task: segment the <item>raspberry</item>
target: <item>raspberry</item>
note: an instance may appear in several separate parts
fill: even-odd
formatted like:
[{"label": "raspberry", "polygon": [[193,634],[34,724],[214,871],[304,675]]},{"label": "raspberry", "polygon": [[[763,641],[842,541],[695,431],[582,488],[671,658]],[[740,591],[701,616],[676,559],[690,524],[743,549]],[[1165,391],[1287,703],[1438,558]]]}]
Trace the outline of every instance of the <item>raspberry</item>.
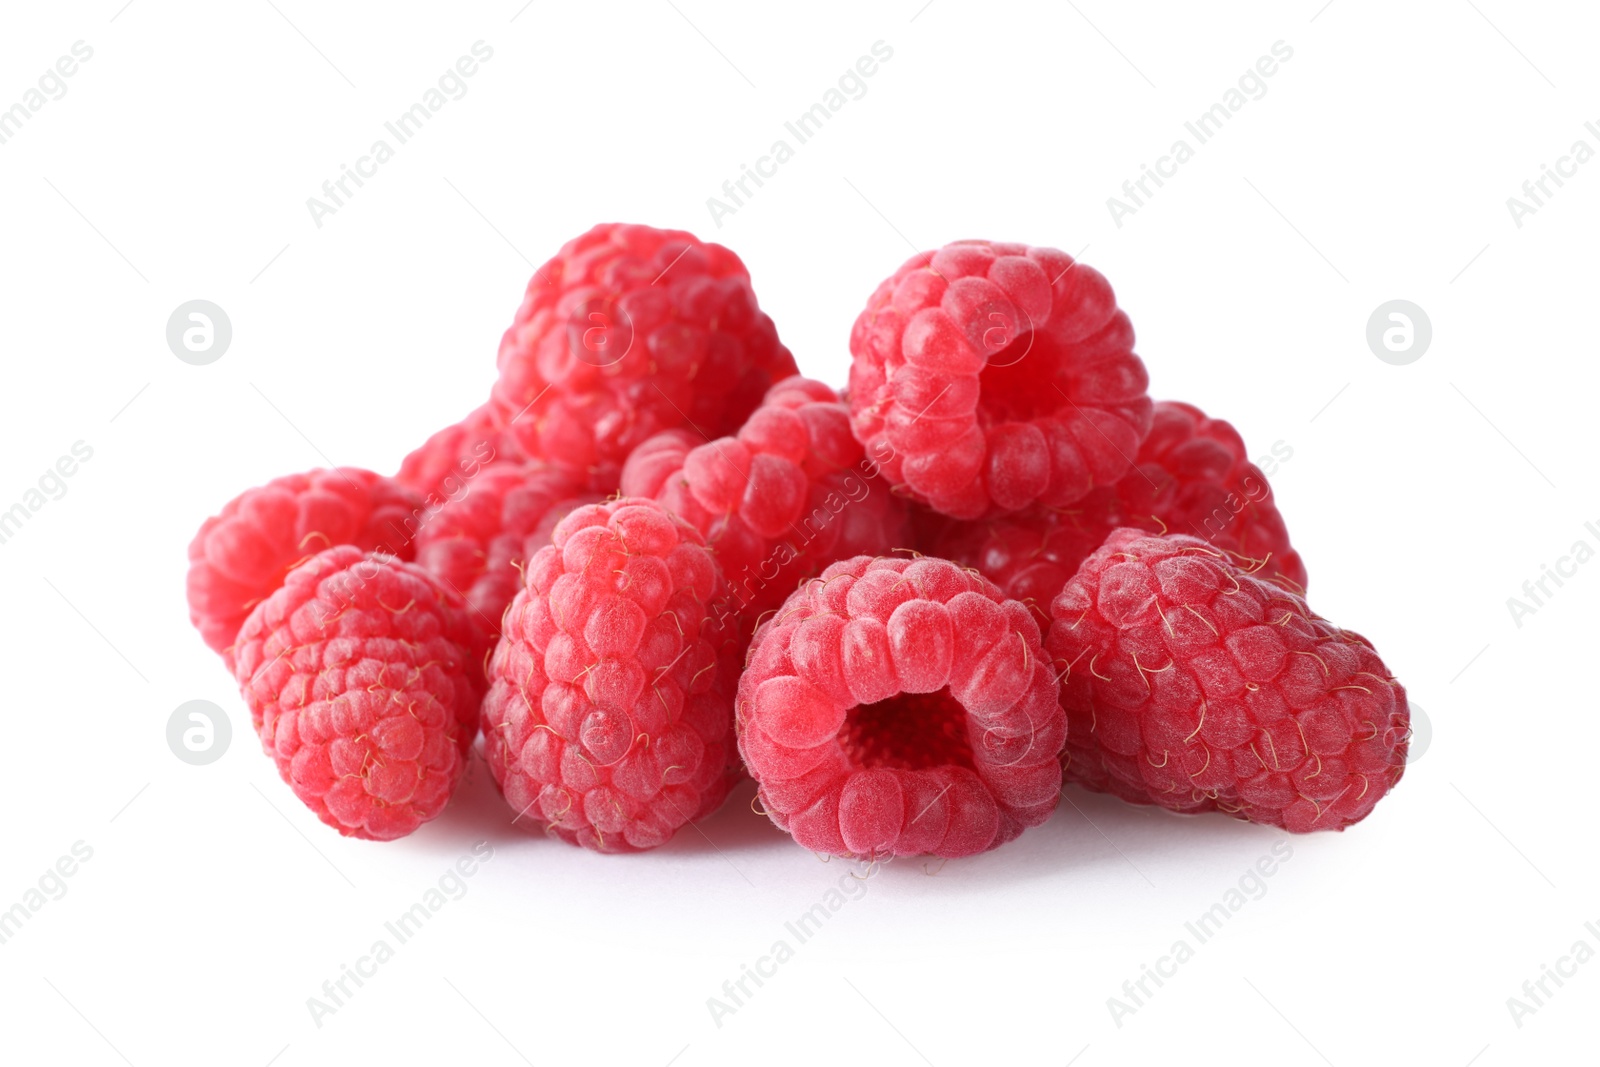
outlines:
[{"label": "raspberry", "polygon": [[552,543],[540,549],[526,567],[527,582],[504,615],[502,636],[489,665],[490,688],[483,705],[487,758],[495,780],[518,817],[530,813],[563,840],[599,851],[628,852],[659,846],[680,827],[715,811],[738,776],[732,732],[733,648],[709,607],[723,593],[720,572],[697,531],[652,500],[626,498],[577,508],[556,525]]},{"label": "raspberry", "polygon": [[1047,606],[1081,564],[1118,527],[1131,525],[1157,534],[1172,531],[1205,538],[1259,576],[1304,592],[1307,579],[1303,561],[1293,548],[1263,472],[1249,460],[1242,439],[1228,422],[1209,418],[1192,405],[1164,401],[1155,405],[1152,430],[1141,447],[1135,469],[1109,488],[1099,489],[1065,509],[1039,509],[969,523],[923,515],[918,549],[979,569],[1010,597],[1030,604],[1043,626],[1049,625]]},{"label": "raspberry", "polygon": [[[925,512],[916,516],[918,550],[975,569],[996,584],[1006,596],[1027,605],[1041,629],[1049,625],[1048,605],[1085,559],[1101,545],[1114,524],[1104,518],[1105,509],[1081,502],[1068,509],[1036,509],[969,522],[955,520]],[[1106,494],[1098,490],[1092,497],[1092,504],[1106,504]]]},{"label": "raspberry", "polygon": [[431,505],[458,493],[462,483],[473,478],[483,466],[496,462],[515,462],[526,458],[510,436],[496,427],[492,405],[486,404],[476,409],[459,422],[438,431],[405,457],[395,478],[428,497]]},{"label": "raspberry", "polygon": [[855,433],[882,462],[889,480],[935,510],[964,520],[1038,504],[1062,508],[1125,475],[1152,419],[1146,372],[1133,350],[1133,330],[1102,275],[1054,249],[965,240],[913,257],[879,287],[852,328],[850,396]]},{"label": "raspberry", "polygon": [[499,634],[501,616],[522,584],[521,574],[527,560],[549,541],[556,523],[576,506],[594,500],[569,472],[530,463],[501,463],[488,465],[463,484],[459,493],[425,516],[415,538],[417,563],[444,585],[464,596],[476,624],[490,634]]},{"label": "raspberry", "polygon": [[1088,558],[1052,603],[1046,649],[1063,672],[1062,701],[1068,718],[1067,779],[1092,789],[1179,812],[1222,811],[1241,819],[1299,832],[1344,828],[1364,818],[1404,772],[1410,717],[1405,694],[1365,639],[1313,615],[1300,595],[1248,573],[1212,544],[1182,534],[1156,535],[1124,527]]},{"label": "raspberry", "polygon": [[875,857],[924,853],[955,858],[995,848],[1047,818],[1057,803],[1061,780],[1059,754],[1067,731],[1054,676],[1042,654],[1038,628],[1024,605],[1007,599],[986,579],[945,560],[872,559],[864,556],[834,563],[795,592],[757,632],[738,688],[738,744],[769,816],[801,844],[818,852]]},{"label": "raspberry", "polygon": [[603,494],[614,491],[622,463],[637,445],[662,430],[688,426],[714,438],[735,431],[771,384],[797,370],[768,317],[760,311],[744,265],[732,251],[684,232],[606,223],[573,240],[535,274],[499,352],[500,375],[492,396],[497,417],[528,455],[564,465],[589,478],[591,488]]},{"label": "raspberry", "polygon": [[1135,470],[1117,483],[1114,490],[1118,505],[1115,525],[1137,526],[1156,532],[1178,532],[1206,540],[1235,557],[1235,561],[1260,577],[1272,579],[1304,594],[1308,577],[1301,557],[1291,546],[1285,523],[1277,508],[1265,474],[1249,458],[1245,444],[1235,428],[1225,420],[1210,418],[1193,405],[1170,401],[1156,404],[1151,432],[1140,449]]},{"label": "raspberry", "polygon": [[326,548],[349,544],[364,550],[379,549],[407,560],[412,559],[411,535],[426,505],[419,494],[396,481],[359,468],[333,468],[280,477],[263,486],[247,490],[202,524],[188,548],[187,596],[191,620],[209,647],[222,654],[231,671],[233,664],[231,647],[251,610],[280,586],[291,568]]},{"label": "raspberry", "polygon": [[718,559],[729,587],[729,599],[718,608],[740,614],[749,633],[758,614],[777,608],[800,581],[837,559],[885,553],[910,543],[904,503],[892,494],[851,434],[847,407],[827,385],[796,376],[777,383],[736,435],[706,444],[686,430],[668,431],[640,445],[623,469],[622,493],[656,499],[700,530]]},{"label": "raspberry", "polygon": [[476,728],[482,648],[459,597],[435,584],[420,567],[349,545],[327,549],[291,570],[282,586],[251,612],[238,636],[236,675],[264,748],[296,795],[323,821],[345,835],[383,841],[405,836],[440,813],[458,782]]}]

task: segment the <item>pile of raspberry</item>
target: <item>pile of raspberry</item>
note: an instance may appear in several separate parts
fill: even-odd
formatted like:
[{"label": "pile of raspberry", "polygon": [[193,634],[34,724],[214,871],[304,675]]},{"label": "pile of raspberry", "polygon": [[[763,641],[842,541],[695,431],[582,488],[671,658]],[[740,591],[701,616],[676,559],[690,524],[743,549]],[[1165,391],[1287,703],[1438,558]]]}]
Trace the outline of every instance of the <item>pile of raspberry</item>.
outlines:
[{"label": "pile of raspberry", "polygon": [[241,494],[203,523],[188,550],[191,621],[236,679],[264,750],[293,794],[340,834],[379,841],[405,836],[442,813],[472,760],[485,761],[515,823],[602,853],[650,850],[715,812],[747,777],[761,811],[808,850],[850,857],[967,856],[996,848],[1050,817],[1067,783],[1180,813],[1217,812],[1295,832],[1344,829],[1364,818],[1404,774],[1410,729],[1406,694],[1366,639],[1320,618],[1305,602],[1307,576],[1264,475],[1231,425],[1183,402],[1152,402],[1130,322],[1101,273],[1052,248],[965,240],[911,258],[873,292],[848,338],[853,363],[845,391],[800,376],[735,253],[681,231],[603,224],[572,240],[536,272],[499,348],[498,379],[486,403],[406,456],[393,477],[347,466],[285,476]]}]

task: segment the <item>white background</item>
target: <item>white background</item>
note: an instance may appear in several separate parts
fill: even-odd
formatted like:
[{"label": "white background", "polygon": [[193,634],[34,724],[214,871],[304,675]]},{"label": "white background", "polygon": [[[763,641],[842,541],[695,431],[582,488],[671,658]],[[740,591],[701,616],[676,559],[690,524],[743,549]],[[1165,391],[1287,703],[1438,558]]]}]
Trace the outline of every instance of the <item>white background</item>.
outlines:
[{"label": "white background", "polygon": [[[78,39],[95,54],[0,152],[0,304],[4,318],[0,511],[81,439],[94,455],[0,552],[5,711],[0,909],[17,902],[79,840],[94,854],[0,951],[0,1057],[87,1064],[538,1063],[1042,1063],[1505,1064],[1591,1060],[1600,963],[1586,964],[1518,1027],[1506,1002],[1600,921],[1593,833],[1594,645],[1600,564],[1585,565],[1518,627],[1505,603],[1600,520],[1594,482],[1597,160],[1516,227],[1505,202],[1600,119],[1594,15],[1580,5],[1346,0],[1216,5],[957,3],[750,5],[716,3],[403,5],[104,0],[9,6],[0,40],[0,108],[12,104]],[[1105,271],[1133,319],[1156,397],[1186,399],[1236,423],[1256,454],[1292,447],[1274,480],[1320,612],[1371,637],[1435,735],[1373,818],[1346,833],[1292,839],[1292,856],[1206,945],[1185,930],[1285,835],[1214,816],[1186,820],[1071,789],[1053,821],[994,853],[960,862],[888,865],[720,1028],[706,1006],[846,872],[798,848],[737,799],[654,855],[603,857],[515,831],[481,764],[443,818],[394,845],[341,840],[300,807],[260,753],[231,680],[186,622],[183,550],[199,522],[242,488],[330,461],[392,471],[407,450],[481,401],[493,380],[495,348],[532,270],[568,238],[605,219],[687,228],[734,247],[804,371],[842,385],[850,324],[875,284],[915,250],[970,236],[1057,245]],[[495,54],[426,128],[319,229],[305,205],[480,38]],[[467,887],[319,1028],[307,1003],[481,838],[496,849]],[[881,39],[894,56],[746,205],[716,227],[705,203]],[[1294,56],[1145,206],[1116,226],[1105,204],[1280,39]],[[232,718],[233,747],[214,765],[188,767],[166,748],[167,716],[189,699],[214,700]],[[182,364],[164,343],[170,311],[195,297],[219,303],[233,321],[233,346],[211,366]],[[1431,349],[1408,367],[1379,362],[1363,337],[1372,309],[1394,297],[1419,303],[1434,324]],[[1119,1026],[1107,1004],[1182,937],[1196,954]]]}]

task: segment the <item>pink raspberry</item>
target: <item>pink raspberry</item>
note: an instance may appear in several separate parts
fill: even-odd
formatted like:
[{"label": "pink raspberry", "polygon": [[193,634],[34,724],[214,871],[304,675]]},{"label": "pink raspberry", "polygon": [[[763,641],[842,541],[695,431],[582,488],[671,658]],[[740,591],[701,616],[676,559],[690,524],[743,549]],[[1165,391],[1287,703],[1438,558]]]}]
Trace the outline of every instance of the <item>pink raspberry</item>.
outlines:
[{"label": "pink raspberry", "polygon": [[438,431],[405,457],[395,478],[423,494],[432,506],[457,494],[462,484],[472,479],[480,469],[492,463],[522,461],[525,457],[510,435],[497,428],[492,405],[486,404],[474,410],[459,422]]},{"label": "pink raspberry", "polygon": [[798,589],[755,636],[738,690],[737,721],[740,751],[760,787],[760,799],[771,818],[804,846],[819,852],[872,857],[926,853],[952,858],[995,848],[1047,818],[1057,803],[1061,781],[1059,754],[1067,731],[1054,676],[1042,653],[1037,626],[1025,606],[1005,598],[991,582],[946,560],[856,558],[834,563]]},{"label": "pink raspberry", "polygon": [[1344,828],[1364,818],[1404,772],[1409,728],[1407,696],[1366,640],[1313,614],[1300,595],[1241,569],[1225,552],[1197,538],[1123,528],[1087,559],[1053,602],[1046,648],[1062,672],[1061,694],[1068,720],[1067,779],[1092,789],[1179,812],[1217,811],[1296,832]]},{"label": "pink raspberry", "polygon": [[603,852],[634,852],[663,844],[679,827],[712,813],[724,799],[738,772],[732,729],[733,648],[710,607],[724,593],[717,565],[697,531],[652,500],[625,498],[576,508],[556,525],[552,543],[539,550],[527,566],[527,582],[504,615],[502,636],[489,665],[490,688],[483,704],[486,756],[495,779],[518,818],[527,813],[565,841]]},{"label": "pink raspberry", "polygon": [[851,433],[848,409],[831,387],[796,375],[773,386],[762,403],[734,436],[707,443],[685,430],[669,431],[644,443],[629,459],[622,476],[622,493],[656,499],[700,530],[715,554],[729,585],[729,599],[719,608],[741,615],[748,635],[757,616],[780,605],[797,584],[836,559],[882,554],[910,544],[904,503],[892,493]]},{"label": "pink raspberry", "polygon": [[236,675],[264,748],[299,798],[324,822],[348,836],[385,841],[403,836],[440,814],[459,780],[476,727],[483,649],[459,597],[439,587],[417,566],[347,545],[323,551],[293,569],[279,589],[252,610],[238,637]]},{"label": "pink raspberry", "polygon": [[856,435],[882,463],[890,482],[939,512],[966,519],[1030,506],[1065,507],[1126,474],[1152,419],[1145,368],[1133,351],[1133,330],[1102,275],[1054,249],[964,240],[915,256],[879,286],[852,329],[849,394]]},{"label": "pink raspberry", "polygon": [[464,596],[476,623],[489,634],[498,635],[502,615],[521,586],[524,567],[538,549],[549,543],[555,524],[575,507],[595,499],[570,472],[533,463],[498,463],[486,467],[463,483],[458,493],[424,517],[415,539],[417,562],[442,584]]},{"label": "pink raspberry", "polygon": [[231,671],[233,662],[231,647],[251,610],[280,587],[291,568],[329,547],[351,544],[362,550],[381,550],[406,561],[413,557],[412,534],[426,506],[420,495],[396,481],[359,468],[333,468],[280,477],[263,486],[247,490],[202,524],[188,548],[187,596],[191,620],[209,647],[222,654]]},{"label": "pink raspberry", "polygon": [[797,371],[792,356],[780,342],[770,319],[760,311],[744,265],[733,252],[684,232],[606,223],[571,241],[535,274],[499,352],[500,377],[492,393],[496,416],[530,456],[565,466],[588,478],[597,493],[614,491],[623,461],[637,445],[660,431],[685,426],[715,437],[737,429],[773,382]]},{"label": "pink raspberry", "polygon": [[919,549],[979,569],[1009,596],[1029,604],[1043,625],[1048,625],[1048,605],[1082,563],[1119,526],[1137,527],[1153,533],[1176,532],[1202,537],[1231,555],[1241,567],[1303,593],[1307,579],[1302,559],[1293,548],[1265,475],[1249,458],[1242,440],[1229,422],[1206,417],[1197,407],[1175,402],[1156,403],[1152,428],[1140,450],[1135,468],[1111,487],[1098,489],[1068,508],[1031,510],[969,522],[924,515]]}]

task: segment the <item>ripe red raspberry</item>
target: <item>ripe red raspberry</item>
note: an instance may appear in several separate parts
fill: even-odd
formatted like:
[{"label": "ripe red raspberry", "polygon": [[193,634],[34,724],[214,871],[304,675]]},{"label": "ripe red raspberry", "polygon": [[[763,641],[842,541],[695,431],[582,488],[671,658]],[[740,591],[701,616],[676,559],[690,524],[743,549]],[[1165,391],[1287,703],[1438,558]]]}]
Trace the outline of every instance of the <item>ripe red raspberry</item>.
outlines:
[{"label": "ripe red raspberry", "polygon": [[187,596],[191,620],[209,647],[222,654],[230,669],[234,666],[230,648],[252,608],[281,586],[288,570],[326,548],[349,544],[364,550],[378,549],[409,561],[413,556],[411,536],[425,508],[424,500],[413,490],[389,478],[359,468],[333,468],[280,477],[263,486],[247,490],[202,524],[188,548]]},{"label": "ripe red raspberry", "polygon": [[495,780],[518,817],[529,814],[567,842],[606,852],[636,851],[662,845],[677,829],[716,810],[738,774],[732,730],[733,648],[709,607],[722,594],[720,572],[697,531],[653,501],[626,498],[576,508],[556,526],[552,543],[539,550],[527,566],[527,582],[505,614],[503,634],[489,665],[490,688],[483,704],[486,755]]},{"label": "ripe red raspberry", "polygon": [[729,599],[718,608],[743,617],[747,636],[759,614],[777,608],[800,581],[837,559],[887,553],[910,544],[905,504],[891,492],[850,432],[848,408],[833,390],[822,383],[795,376],[776,384],[735,436],[707,443],[687,431],[669,431],[642,444],[623,469],[622,493],[656,499],[700,530],[716,556],[728,584]]},{"label": "ripe red raspberry", "polygon": [[744,265],[733,252],[684,232],[606,223],[571,241],[533,276],[512,326],[505,333],[499,352],[500,376],[492,394],[496,415],[529,456],[567,466],[586,476],[597,493],[614,491],[622,463],[637,445],[662,430],[687,426],[714,437],[736,430],[773,382],[797,371],[792,356],[780,342],[770,319],[760,311]]},{"label": "ripe red raspberry", "polygon": [[502,615],[521,585],[524,566],[538,549],[549,543],[555,524],[575,507],[595,499],[570,472],[533,463],[498,463],[484,468],[462,484],[458,493],[424,517],[416,536],[416,560],[431,576],[466,599],[475,623],[489,634],[498,635]]},{"label": "ripe red raspberry", "polygon": [[949,857],[969,855],[999,846],[1046,819],[1057,803],[1061,780],[1059,756],[1066,729],[1055,679],[1041,651],[1038,628],[1025,607],[1004,597],[991,582],[946,560],[857,558],[834,563],[799,589],[755,635],[739,685],[737,719],[740,752],[760,787],[760,799],[773,821],[815,852],[876,857],[925,853]]},{"label": "ripe red raspberry", "polygon": [[457,494],[462,484],[474,477],[481,468],[492,463],[522,461],[525,457],[510,435],[496,427],[492,405],[486,404],[474,410],[459,422],[436,432],[403,459],[395,479],[424,494],[431,505]]},{"label": "ripe red raspberry", "polygon": [[1366,640],[1313,614],[1301,596],[1240,569],[1223,551],[1196,538],[1119,528],[1082,566],[1053,602],[1046,648],[1062,672],[1062,702],[1068,716],[1067,779],[1096,790],[1180,812],[1217,811],[1296,832],[1344,828],[1364,818],[1403,774],[1410,726],[1406,695]]},{"label": "ripe red raspberry", "polygon": [[1265,474],[1250,458],[1238,430],[1225,420],[1211,418],[1193,405],[1169,401],[1156,404],[1151,432],[1141,447],[1135,469],[1116,484],[1117,525],[1136,526],[1156,532],[1180,533],[1200,538],[1228,552],[1239,566],[1305,594],[1307,575],[1301,556],[1294,550]]},{"label": "ripe red raspberry", "polygon": [[972,521],[954,520],[920,509],[914,518],[917,550],[975,569],[995,583],[1005,596],[1027,605],[1041,629],[1049,625],[1048,605],[1086,558],[1099,547],[1115,524],[1106,520],[1107,491],[1095,491],[1089,499],[1064,509],[1034,509]]},{"label": "ripe red raspberry", "polygon": [[914,257],[880,285],[854,325],[849,393],[856,436],[881,460],[889,480],[939,512],[967,519],[1035,504],[1062,508],[1126,474],[1151,421],[1145,366],[1133,352],[1133,330],[1102,275],[1054,249],[964,240]]},{"label": "ripe red raspberry", "polygon": [[1067,509],[1034,509],[972,522],[922,515],[919,549],[979,569],[1010,597],[1030,604],[1043,625],[1048,625],[1048,605],[1082,563],[1119,526],[1137,527],[1153,533],[1177,532],[1201,537],[1230,554],[1241,567],[1303,593],[1307,579],[1302,559],[1292,546],[1265,475],[1249,458],[1242,440],[1229,422],[1206,417],[1197,407],[1175,402],[1156,403],[1152,428],[1140,450],[1135,468],[1111,487],[1098,489]]},{"label": "ripe red raspberry", "polygon": [[252,611],[238,637],[236,675],[264,748],[296,795],[324,822],[348,836],[384,841],[404,836],[440,813],[458,782],[476,728],[483,649],[460,598],[436,585],[420,567],[347,545],[326,550],[291,570],[282,586]]}]

